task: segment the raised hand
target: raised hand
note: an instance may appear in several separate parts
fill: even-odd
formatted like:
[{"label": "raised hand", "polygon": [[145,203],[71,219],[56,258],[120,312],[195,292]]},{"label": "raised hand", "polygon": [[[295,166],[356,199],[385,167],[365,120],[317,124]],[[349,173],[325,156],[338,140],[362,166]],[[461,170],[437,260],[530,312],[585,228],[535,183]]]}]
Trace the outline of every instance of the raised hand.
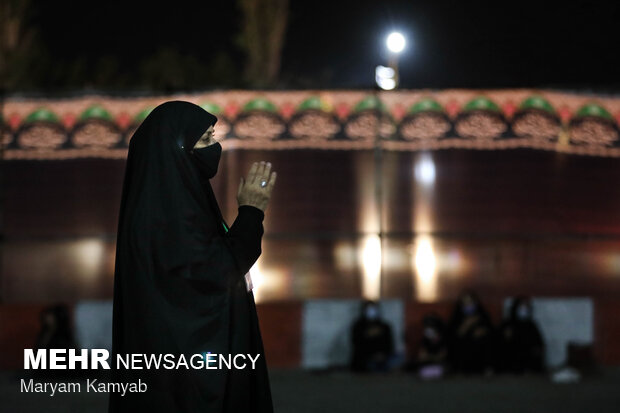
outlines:
[{"label": "raised hand", "polygon": [[237,199],[239,206],[244,205],[251,205],[265,211],[271,195],[276,179],[276,172],[271,170],[271,162],[262,161],[253,163],[249,171],[246,179],[242,178],[241,179],[237,194]]}]

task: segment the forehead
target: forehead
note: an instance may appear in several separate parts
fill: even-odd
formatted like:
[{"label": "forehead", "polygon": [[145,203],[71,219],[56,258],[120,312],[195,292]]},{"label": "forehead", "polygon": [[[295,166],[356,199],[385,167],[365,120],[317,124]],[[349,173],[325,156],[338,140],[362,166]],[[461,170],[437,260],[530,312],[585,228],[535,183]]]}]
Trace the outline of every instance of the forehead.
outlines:
[{"label": "forehead", "polygon": [[214,131],[214,128],[212,124],[203,134],[201,137],[206,137],[209,133]]}]

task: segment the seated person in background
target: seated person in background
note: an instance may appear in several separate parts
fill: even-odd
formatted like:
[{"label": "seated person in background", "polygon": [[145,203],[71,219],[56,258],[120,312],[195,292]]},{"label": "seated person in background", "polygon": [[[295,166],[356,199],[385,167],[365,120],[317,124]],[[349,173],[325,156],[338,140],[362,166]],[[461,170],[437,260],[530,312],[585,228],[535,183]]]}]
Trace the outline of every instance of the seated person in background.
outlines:
[{"label": "seated person in background", "polygon": [[444,323],[438,315],[434,314],[430,314],[424,317],[423,324],[423,336],[416,355],[419,376],[424,379],[429,379],[438,378],[443,377],[446,367],[448,352],[448,346]]},{"label": "seated person in background", "polygon": [[475,373],[493,373],[495,357],[497,350],[495,332],[489,316],[476,294],[470,291],[465,291],[460,296],[453,311],[449,329],[450,338],[449,351],[449,357],[451,366],[455,371],[468,374]]},{"label": "seated person in background", "polygon": [[513,300],[508,317],[502,324],[500,328],[501,344],[501,356],[499,360],[499,366],[502,371],[521,374],[525,372],[542,372],[544,364],[544,343],[541,334],[537,325],[533,318],[533,309],[530,299],[524,296],[519,296]]},{"label": "seated person in background", "polygon": [[[70,312],[68,306],[64,304],[58,304],[44,308],[40,314],[40,328],[34,344],[34,350],[65,349],[77,349],[77,345],[74,336]],[[82,369],[33,369],[30,374],[35,378],[57,379],[59,380],[64,379],[75,378],[81,374]]]},{"label": "seated person in background", "polygon": [[40,312],[40,329],[35,342],[35,350],[42,349],[67,349],[76,348],[69,311],[66,305],[62,304],[59,304],[46,308]]},{"label": "seated person in background", "polygon": [[373,301],[365,301],[362,305],[362,309],[360,317],[356,320],[352,327],[352,334],[351,334],[353,354],[351,362],[351,370],[358,372],[366,372],[387,371],[392,368],[394,357],[394,345],[392,331],[390,325],[381,319],[379,304]]}]

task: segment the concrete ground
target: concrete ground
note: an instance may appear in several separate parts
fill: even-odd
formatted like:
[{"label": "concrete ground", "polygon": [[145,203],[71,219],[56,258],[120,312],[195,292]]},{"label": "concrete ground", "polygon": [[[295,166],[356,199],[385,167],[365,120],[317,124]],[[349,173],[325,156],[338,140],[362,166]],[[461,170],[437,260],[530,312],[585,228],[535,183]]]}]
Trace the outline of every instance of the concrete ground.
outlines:
[{"label": "concrete ground", "polygon": [[[405,373],[375,376],[359,376],[343,372],[314,372],[299,370],[280,370],[272,369],[270,373],[275,413],[346,412],[365,413],[389,412],[400,413],[424,412],[529,413],[592,413],[620,412],[620,368],[610,368],[574,384],[552,384],[547,377],[515,377],[511,376],[477,377],[452,377],[433,382],[424,382]],[[107,394],[77,393],[59,393],[53,396],[20,392],[20,379],[24,377],[21,372],[0,372],[0,411],[10,413],[44,412],[48,413],[107,412]]]}]

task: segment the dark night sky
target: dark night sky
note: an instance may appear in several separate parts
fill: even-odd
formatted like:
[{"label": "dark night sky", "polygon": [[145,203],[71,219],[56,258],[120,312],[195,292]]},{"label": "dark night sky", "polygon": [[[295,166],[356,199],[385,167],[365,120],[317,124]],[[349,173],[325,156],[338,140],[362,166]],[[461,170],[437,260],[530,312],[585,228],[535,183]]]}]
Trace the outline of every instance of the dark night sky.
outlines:
[{"label": "dark night sky", "polygon": [[[405,88],[439,88],[462,87],[470,88],[539,87],[620,91],[619,54],[617,48],[620,43],[620,7],[616,1],[566,1],[562,3],[524,0],[487,2],[465,1],[325,1],[291,0],[291,8],[282,61],[282,79],[289,88],[370,88],[374,86],[374,66],[385,62],[383,39],[391,28],[399,28],[408,35],[409,46],[401,58],[401,86]],[[34,19],[50,55],[68,59],[78,56],[96,57],[106,53],[118,56],[126,68],[134,67],[137,62],[163,45],[167,45],[206,61],[218,50],[228,50],[236,63],[241,64],[243,56],[235,46],[232,37],[238,29],[240,16],[233,1],[203,2],[179,0],[156,6],[148,3],[115,1],[89,2],[34,0],[37,12]]]}]

